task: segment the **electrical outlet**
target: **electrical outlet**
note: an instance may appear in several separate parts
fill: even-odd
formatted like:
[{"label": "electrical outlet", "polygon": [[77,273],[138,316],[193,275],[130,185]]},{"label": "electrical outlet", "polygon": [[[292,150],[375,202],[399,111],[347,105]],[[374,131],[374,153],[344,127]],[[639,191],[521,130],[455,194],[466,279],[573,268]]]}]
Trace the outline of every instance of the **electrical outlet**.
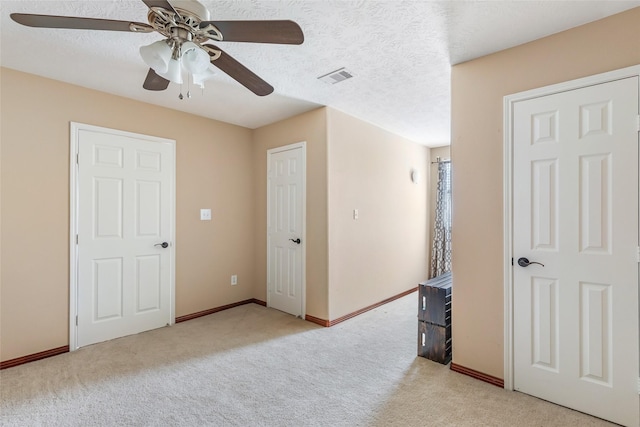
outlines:
[{"label": "electrical outlet", "polygon": [[234,286],[232,285],[237,285],[237,275],[232,275],[231,278],[231,285]]},{"label": "electrical outlet", "polygon": [[211,213],[211,209],[200,209],[200,220],[206,221],[210,221],[212,218]]}]

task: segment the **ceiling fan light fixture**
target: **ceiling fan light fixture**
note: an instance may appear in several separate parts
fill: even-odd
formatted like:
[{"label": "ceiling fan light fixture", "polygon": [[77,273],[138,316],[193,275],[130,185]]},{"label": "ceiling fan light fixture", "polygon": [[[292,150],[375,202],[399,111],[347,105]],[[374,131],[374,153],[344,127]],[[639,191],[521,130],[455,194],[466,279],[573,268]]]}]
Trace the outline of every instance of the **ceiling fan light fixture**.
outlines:
[{"label": "ceiling fan light fixture", "polygon": [[193,83],[198,86],[202,88],[204,88],[204,83],[208,80],[215,76],[216,74],[214,71],[209,68],[208,68],[203,71],[204,72],[198,73],[194,73],[193,76]]},{"label": "ceiling fan light fixture", "polygon": [[182,69],[181,65],[180,60],[174,59],[173,58],[169,60],[167,71],[164,73],[157,73],[162,77],[174,83],[179,84],[183,84],[182,73]]},{"label": "ceiling fan light fixture", "polygon": [[[292,20],[248,20],[210,21],[210,14],[203,0],[142,0],[149,10],[147,14],[148,23],[96,18],[22,13],[10,13],[10,18],[18,24],[30,27],[72,30],[97,30],[142,33],[156,32],[167,39],[139,48],[141,57],[150,68],[143,84],[144,89],[156,91],[166,90],[170,82],[182,82],[181,69],[183,65],[189,74],[189,81],[194,74],[203,74],[211,63],[256,95],[265,96],[273,92],[274,88],[231,56],[215,46],[206,43],[211,41],[297,45],[304,43],[304,35],[299,25]],[[183,43],[185,54],[184,60],[181,50]],[[204,78],[198,76],[198,81],[203,82]],[[162,76],[170,76],[170,80]]]},{"label": "ceiling fan light fixture", "polygon": [[210,56],[206,51],[193,42],[188,41],[182,44],[181,50],[182,52],[182,65],[188,72],[194,75],[203,73],[207,70],[210,63]]},{"label": "ceiling fan light fixture", "polygon": [[165,40],[160,40],[149,45],[140,47],[139,51],[142,58],[148,66],[158,73],[165,73],[168,71],[169,63],[172,57],[173,49]]}]

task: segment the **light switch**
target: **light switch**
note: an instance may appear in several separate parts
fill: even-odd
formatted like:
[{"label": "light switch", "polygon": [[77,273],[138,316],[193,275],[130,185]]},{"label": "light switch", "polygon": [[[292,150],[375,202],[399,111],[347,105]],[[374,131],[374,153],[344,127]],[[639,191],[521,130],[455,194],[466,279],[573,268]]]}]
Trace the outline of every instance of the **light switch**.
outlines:
[{"label": "light switch", "polygon": [[353,218],[354,220],[358,220],[359,216],[359,212],[358,209],[354,209],[353,212]]},{"label": "light switch", "polygon": [[205,220],[211,220],[211,209],[201,209],[200,212],[200,219],[204,221]]}]

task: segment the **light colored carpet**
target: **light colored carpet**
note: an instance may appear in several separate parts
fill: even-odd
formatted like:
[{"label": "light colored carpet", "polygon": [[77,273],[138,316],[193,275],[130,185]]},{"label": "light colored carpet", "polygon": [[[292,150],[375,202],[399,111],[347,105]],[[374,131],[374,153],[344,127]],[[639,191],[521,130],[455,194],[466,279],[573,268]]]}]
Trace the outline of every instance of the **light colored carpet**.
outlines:
[{"label": "light colored carpet", "polygon": [[87,347],[78,351],[0,371],[0,425],[7,426],[400,426],[604,426],[609,423],[515,392],[507,392],[499,388],[450,371],[447,367],[416,356],[417,329],[415,293],[330,328],[323,328],[274,310],[250,304],[169,327]]}]

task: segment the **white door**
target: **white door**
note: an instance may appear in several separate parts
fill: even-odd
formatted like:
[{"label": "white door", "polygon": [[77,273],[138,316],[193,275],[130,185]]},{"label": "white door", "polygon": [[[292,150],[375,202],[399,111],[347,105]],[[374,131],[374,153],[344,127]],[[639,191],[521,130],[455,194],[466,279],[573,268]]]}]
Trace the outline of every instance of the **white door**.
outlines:
[{"label": "white door", "polygon": [[300,317],[304,316],[304,262],[305,174],[305,144],[296,144],[291,146],[284,147],[268,151],[267,238],[268,249],[267,270],[267,300],[268,306]]},{"label": "white door", "polygon": [[171,141],[154,139],[101,128],[86,127],[77,130],[78,150],[77,180],[78,184],[77,243],[77,347],[83,346],[168,325],[173,322],[172,269],[173,248],[172,243],[173,212],[174,146]]},{"label": "white door", "polygon": [[[513,115],[513,229],[514,385],[517,390],[618,423],[631,426],[639,426],[638,371],[638,94],[638,78],[620,80],[514,103]],[[525,267],[518,264],[519,257],[534,263]]]}]

